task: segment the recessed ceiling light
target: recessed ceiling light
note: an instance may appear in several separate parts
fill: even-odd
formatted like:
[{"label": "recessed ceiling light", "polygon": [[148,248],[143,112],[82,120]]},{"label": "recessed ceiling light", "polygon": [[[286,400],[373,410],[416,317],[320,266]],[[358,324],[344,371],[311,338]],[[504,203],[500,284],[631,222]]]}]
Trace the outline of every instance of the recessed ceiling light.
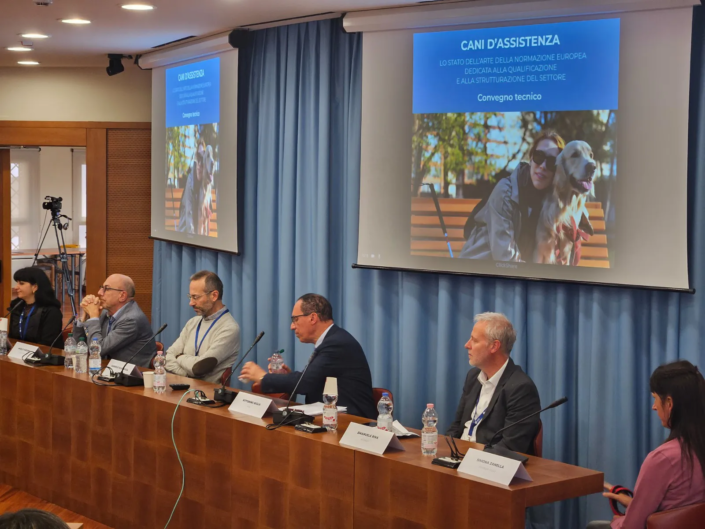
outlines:
[{"label": "recessed ceiling light", "polygon": [[45,39],[49,37],[49,35],[42,34],[38,33],[27,33],[25,34],[21,34],[21,37],[31,39]]},{"label": "recessed ceiling light", "polygon": [[18,64],[23,65],[39,65],[39,62],[35,61],[18,61]]},{"label": "recessed ceiling light", "polygon": [[62,19],[61,22],[69,24],[82,25],[88,24],[92,23],[89,20],[77,18],[73,18],[71,19]]},{"label": "recessed ceiling light", "polygon": [[29,47],[8,47],[7,50],[9,51],[20,52],[24,52],[33,51],[33,48]]},{"label": "recessed ceiling light", "polygon": [[127,10],[142,11],[150,11],[154,9],[154,6],[146,4],[139,4],[133,3],[135,4],[125,4],[121,6],[122,8]]}]

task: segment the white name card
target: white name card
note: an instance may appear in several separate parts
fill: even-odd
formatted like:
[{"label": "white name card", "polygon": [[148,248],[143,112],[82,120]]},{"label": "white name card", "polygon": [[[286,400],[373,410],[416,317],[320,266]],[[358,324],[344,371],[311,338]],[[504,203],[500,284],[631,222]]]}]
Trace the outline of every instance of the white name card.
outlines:
[{"label": "white name card", "polygon": [[0,318],[0,332],[5,331],[3,332],[7,332],[8,330],[8,319],[6,318]]},{"label": "white name card", "polygon": [[278,410],[272,399],[240,391],[230,406],[229,411],[261,419],[268,411],[273,412]]},{"label": "white name card", "polygon": [[340,440],[340,445],[359,450],[376,454],[381,455],[389,448],[404,451],[405,449],[402,444],[393,432],[382,430],[375,427],[370,427],[355,423],[350,423],[346,431]]},{"label": "white name card", "polygon": [[110,378],[108,377],[116,376],[123,371],[124,366],[124,374],[138,376],[142,377],[141,373],[136,365],[130,363],[126,364],[126,363],[115,359],[111,359],[107,366],[103,371],[102,376]]},{"label": "white name card", "polygon": [[35,352],[39,351],[39,348],[37,346],[24,343],[20,342],[16,342],[14,346],[8,355],[11,358],[22,360],[26,357],[27,358],[33,356]]},{"label": "white name card", "polygon": [[474,449],[469,449],[458,468],[458,472],[470,475],[508,486],[514,477],[528,481],[533,481],[521,462],[494,454]]}]

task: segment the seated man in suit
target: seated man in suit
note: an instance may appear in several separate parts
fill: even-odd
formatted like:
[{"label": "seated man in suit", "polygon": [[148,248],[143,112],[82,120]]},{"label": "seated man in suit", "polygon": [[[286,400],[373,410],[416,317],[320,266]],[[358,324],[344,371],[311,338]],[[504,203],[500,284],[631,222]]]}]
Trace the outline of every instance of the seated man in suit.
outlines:
[{"label": "seated man in suit", "polygon": [[[305,403],[322,402],[322,396],[325,383],[327,377],[336,377],[339,391],[338,406],[346,406],[349,414],[373,419],[377,416],[375,404],[373,400],[371,374],[364,352],[355,338],[346,331],[334,324],[331,305],[323,296],[315,294],[306,294],[298,299],[292,312],[291,321],[291,328],[301,342],[315,344],[315,349],[309,361],[309,366],[298,387],[297,393],[305,395]],[[243,368],[239,378],[255,382],[260,381],[263,393],[287,393],[291,395],[301,376],[301,372],[291,372],[284,374],[270,374],[253,362],[247,362]]]},{"label": "seated man in suit", "polygon": [[77,321],[74,327],[74,336],[77,340],[84,336],[89,346],[93,338],[97,338],[101,346],[101,356],[126,362],[141,348],[145,346],[137,356],[131,360],[133,364],[144,367],[149,367],[151,358],[156,354],[156,343],[152,336],[153,332],[147,318],[134,300],[135,292],[134,282],[126,275],[114,274],[107,278],[98,292],[98,296],[88,295],[82,300],[83,315],[81,321]]},{"label": "seated man in suit", "polygon": [[[472,369],[468,372],[455,419],[445,434],[470,441],[487,444],[499,429],[541,409],[539,395],[533,382],[509,356],[516,338],[516,333],[508,319],[503,314],[487,312],[477,315],[470,339],[465,345]],[[504,432],[495,444],[514,451],[531,454],[533,441],[539,430],[539,417],[537,416]]]},{"label": "seated man in suit", "polygon": [[236,361],[240,348],[240,327],[222,301],[223,283],[215,273],[204,270],[191,275],[189,289],[189,304],[197,314],[187,322],[179,337],[166,352],[166,371],[182,376],[200,378],[213,383],[219,383],[224,372]]}]

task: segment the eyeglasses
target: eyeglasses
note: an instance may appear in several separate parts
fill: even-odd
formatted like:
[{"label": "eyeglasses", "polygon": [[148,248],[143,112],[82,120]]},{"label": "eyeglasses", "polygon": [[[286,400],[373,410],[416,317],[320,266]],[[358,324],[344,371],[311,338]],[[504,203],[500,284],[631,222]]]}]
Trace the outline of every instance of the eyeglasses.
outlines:
[{"label": "eyeglasses", "polygon": [[533,152],[532,158],[533,162],[540,166],[546,161],[546,168],[550,171],[554,171],[556,167],[556,163],[557,157],[548,155],[545,151],[537,150]]},{"label": "eyeglasses", "polygon": [[188,300],[191,301],[196,301],[205,295],[209,294],[214,291],[208,291],[203,294],[199,295],[187,295]]},{"label": "eyeglasses", "polygon": [[122,289],[118,289],[111,287],[107,285],[103,285],[98,289],[100,290],[104,290],[102,291],[107,292],[111,290],[116,291],[122,292],[126,292],[126,291]]},{"label": "eyeglasses", "polygon": [[306,316],[308,316],[315,313],[311,312],[313,313],[306,313],[298,315],[291,316],[291,320],[292,324],[296,324],[298,319],[301,317]]}]

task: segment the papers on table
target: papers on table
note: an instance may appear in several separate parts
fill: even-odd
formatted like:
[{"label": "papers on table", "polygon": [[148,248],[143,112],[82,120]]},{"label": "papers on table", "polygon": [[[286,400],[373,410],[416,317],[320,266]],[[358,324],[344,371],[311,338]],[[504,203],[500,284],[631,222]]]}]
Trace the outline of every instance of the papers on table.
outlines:
[{"label": "papers on table", "polygon": [[397,420],[394,420],[392,427],[393,429],[393,433],[398,437],[404,438],[405,437],[421,437],[417,434],[409,431]]},{"label": "papers on table", "polygon": [[[307,415],[312,416],[318,416],[323,414],[323,408],[324,404],[322,402],[312,403],[313,404],[298,405],[289,407],[290,410],[295,410],[300,411]],[[347,407],[345,406],[337,406],[338,413],[347,413]],[[281,407],[278,409],[282,410],[286,409],[286,407]]]}]

